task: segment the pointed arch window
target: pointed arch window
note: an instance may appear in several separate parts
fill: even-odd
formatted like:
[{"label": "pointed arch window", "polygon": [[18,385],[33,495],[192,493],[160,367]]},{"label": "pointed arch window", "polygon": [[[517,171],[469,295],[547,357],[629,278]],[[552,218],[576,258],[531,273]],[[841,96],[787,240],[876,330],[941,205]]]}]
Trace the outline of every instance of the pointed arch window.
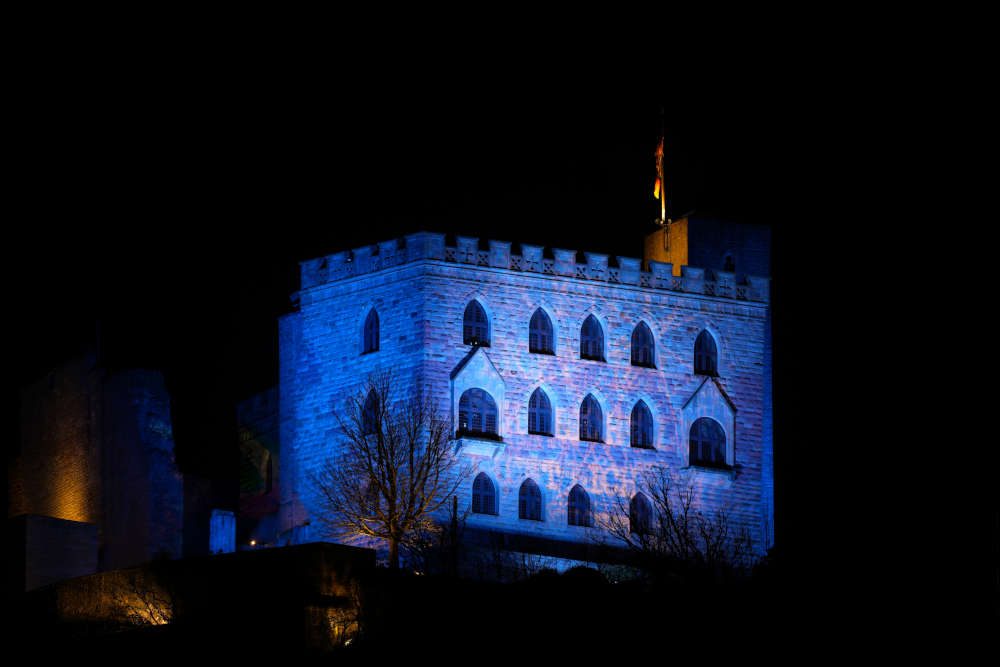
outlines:
[{"label": "pointed arch window", "polygon": [[465,344],[480,346],[490,346],[490,333],[489,320],[481,304],[477,300],[472,300],[466,307],[463,318],[463,339]]},{"label": "pointed arch window", "polygon": [[591,526],[591,509],[589,496],[581,486],[578,484],[571,489],[568,499],[568,525],[575,526]]},{"label": "pointed arch window", "polygon": [[550,319],[542,308],[538,308],[531,317],[529,325],[529,352],[543,354],[554,354],[554,344],[553,327]]},{"label": "pointed arch window", "polygon": [[630,501],[629,513],[630,533],[637,534],[650,534],[651,520],[652,510],[650,502],[642,492],[637,492]]},{"label": "pointed arch window", "polygon": [[542,521],[542,502],[540,489],[536,483],[529,477],[522,484],[519,491],[518,508],[519,506],[519,518],[525,520]]},{"label": "pointed arch window", "polygon": [[473,481],[472,513],[482,514],[497,515],[497,496],[494,483],[486,473],[480,472]]},{"label": "pointed arch window", "polygon": [[595,316],[589,315],[584,322],[581,329],[580,348],[580,354],[581,358],[591,360],[604,361],[604,334],[601,325]]},{"label": "pointed arch window", "polygon": [[485,437],[491,439],[499,439],[498,430],[498,413],[496,403],[490,394],[481,389],[475,388],[464,391],[459,402],[459,424],[456,436],[461,437],[467,435],[475,437]]},{"label": "pointed arch window", "polygon": [[364,436],[376,433],[378,426],[378,397],[375,391],[373,390],[368,393],[362,411],[362,428]]},{"label": "pointed arch window", "polygon": [[379,318],[377,312],[374,308],[367,315],[364,326],[363,343],[363,353],[365,354],[378,351],[380,341]]},{"label": "pointed arch window", "polygon": [[603,414],[600,406],[598,402],[592,395],[588,394],[584,399],[581,405],[579,421],[579,436],[580,440],[599,442],[603,442]]},{"label": "pointed arch window", "polygon": [[689,437],[689,465],[712,467],[726,467],[726,437],[722,426],[712,418],[699,418],[692,425]]},{"label": "pointed arch window", "polygon": [[552,411],[551,403],[545,392],[541,388],[537,388],[532,394],[529,400],[529,409],[528,432],[532,434],[551,436],[553,435],[553,425],[554,421]]},{"label": "pointed arch window", "polygon": [[648,326],[644,322],[640,322],[633,331],[631,339],[631,364],[635,366],[655,368],[655,345],[652,333]]},{"label": "pointed arch window", "polygon": [[653,422],[652,415],[648,407],[644,401],[640,400],[635,405],[631,413],[630,426],[630,446],[638,448],[645,448],[649,449],[653,448]]},{"label": "pointed arch window", "polygon": [[718,360],[717,346],[714,337],[707,330],[703,330],[696,339],[694,354],[694,373],[702,375],[717,376]]}]

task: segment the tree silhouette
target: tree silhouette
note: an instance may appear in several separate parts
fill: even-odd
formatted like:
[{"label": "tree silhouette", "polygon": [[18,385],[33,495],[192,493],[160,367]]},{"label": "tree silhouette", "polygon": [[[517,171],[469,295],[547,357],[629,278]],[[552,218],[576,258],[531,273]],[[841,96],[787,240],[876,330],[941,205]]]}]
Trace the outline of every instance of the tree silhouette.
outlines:
[{"label": "tree silhouette", "polygon": [[338,455],[325,461],[314,480],[322,499],[321,521],[333,535],[360,535],[383,539],[389,544],[389,567],[398,568],[400,549],[438,529],[434,516],[469,474],[469,468],[460,468],[450,445],[450,429],[447,421],[439,416],[432,401],[417,389],[411,396],[396,396],[399,385],[390,372],[381,371],[371,374],[360,391],[348,399],[345,411],[337,416],[342,437]]}]

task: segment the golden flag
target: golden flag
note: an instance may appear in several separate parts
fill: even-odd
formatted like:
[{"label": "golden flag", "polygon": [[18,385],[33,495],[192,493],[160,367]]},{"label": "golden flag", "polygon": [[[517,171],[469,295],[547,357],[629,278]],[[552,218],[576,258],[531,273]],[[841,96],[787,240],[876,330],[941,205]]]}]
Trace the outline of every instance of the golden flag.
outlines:
[{"label": "golden flag", "polygon": [[661,195],[663,194],[664,180],[663,168],[664,146],[664,138],[661,136],[655,152],[656,164],[656,177],[654,185],[654,198],[661,199]]}]

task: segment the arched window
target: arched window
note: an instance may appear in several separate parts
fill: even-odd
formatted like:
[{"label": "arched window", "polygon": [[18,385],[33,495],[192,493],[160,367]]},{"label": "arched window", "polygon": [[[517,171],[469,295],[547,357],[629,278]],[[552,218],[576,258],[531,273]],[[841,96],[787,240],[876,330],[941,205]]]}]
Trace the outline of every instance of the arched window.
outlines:
[{"label": "arched window", "polygon": [[591,526],[591,514],[590,501],[588,496],[584,489],[579,485],[575,485],[570,491],[568,501],[568,525],[575,526]]},{"label": "arched window", "polygon": [[472,513],[483,514],[497,515],[497,496],[495,487],[493,482],[486,473],[480,472],[473,481]]},{"label": "arched window", "polygon": [[554,354],[554,340],[552,323],[550,319],[543,309],[538,308],[531,317],[529,327],[529,352],[533,353]]},{"label": "arched window", "polygon": [[649,534],[651,522],[650,520],[652,512],[650,502],[643,493],[637,492],[630,502],[629,511],[630,533],[637,534]]},{"label": "arched window", "polygon": [[374,308],[368,314],[365,321],[364,328],[363,353],[367,353],[374,352],[379,350],[380,335],[379,326],[379,316]]},{"label": "arched window", "polygon": [[473,300],[467,306],[464,313],[463,322],[463,335],[464,343],[479,346],[490,346],[489,323],[488,318],[483,308],[477,301]]},{"label": "arched window", "polygon": [[689,464],[713,467],[726,467],[726,437],[722,426],[716,421],[709,418],[699,418],[693,424],[690,431],[689,446]]},{"label": "arched window", "polygon": [[717,349],[715,341],[713,337],[707,330],[703,330],[696,339],[695,350],[694,368],[696,374],[715,376],[717,375]]},{"label": "arched window", "polygon": [[458,436],[466,435],[483,436],[498,440],[498,414],[496,404],[491,396],[485,391],[481,389],[468,389],[462,395],[459,402],[459,419]]},{"label": "arched window", "polygon": [[604,337],[602,328],[596,317],[590,314],[583,324],[581,329],[580,348],[580,358],[593,360],[604,361]]},{"label": "arched window", "polygon": [[632,447],[643,448],[653,448],[653,422],[652,415],[648,407],[643,400],[641,400],[636,403],[631,413],[630,428],[630,443]]},{"label": "arched window", "polygon": [[599,404],[593,396],[588,394],[584,399],[581,405],[579,422],[580,422],[579,436],[581,440],[603,442],[603,414]]},{"label": "arched window", "polygon": [[364,435],[373,434],[377,431],[378,425],[378,397],[375,391],[373,390],[368,393],[363,407],[362,416],[362,429]]},{"label": "arched window", "polygon": [[636,366],[655,368],[655,343],[651,332],[649,328],[644,322],[640,322],[633,331],[631,339],[631,365]]},{"label": "arched window", "polygon": [[541,388],[537,388],[532,394],[529,400],[529,411],[528,432],[531,434],[537,434],[551,436],[553,433],[553,420],[551,404],[545,392]]},{"label": "arched window", "polygon": [[519,492],[519,518],[527,520],[542,521],[542,502],[540,489],[534,481],[529,478],[524,481],[521,486]]}]

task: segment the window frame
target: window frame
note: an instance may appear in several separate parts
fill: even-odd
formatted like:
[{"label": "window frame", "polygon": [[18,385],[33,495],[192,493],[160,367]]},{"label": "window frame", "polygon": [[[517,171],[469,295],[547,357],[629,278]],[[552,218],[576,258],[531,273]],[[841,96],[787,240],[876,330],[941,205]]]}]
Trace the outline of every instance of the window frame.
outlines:
[{"label": "window frame", "polygon": [[[492,330],[490,316],[483,304],[477,299],[473,299],[468,302],[463,312],[462,330],[463,334],[463,344],[479,347],[490,347]],[[473,322],[470,324],[468,320],[470,309],[473,309]],[[475,322],[475,315],[482,314],[483,322]],[[477,335],[479,328],[485,329],[485,335],[481,337]]]},{"label": "window frame", "polygon": [[[606,427],[604,414],[604,410],[600,403],[592,393],[588,393],[581,402],[579,414],[579,427],[578,432],[579,440],[589,442],[595,442],[604,443],[606,436]],[[598,433],[596,438],[589,437],[589,432],[584,434],[584,419],[583,408],[591,402],[596,408],[599,419],[596,420]],[[591,423],[588,408],[588,415],[587,424]]]},{"label": "window frame", "polygon": [[[456,438],[462,438],[467,437],[499,441],[503,439],[499,436],[500,424],[500,411],[496,401],[486,389],[475,387],[464,390],[459,400],[458,426],[456,430]],[[464,427],[462,416],[463,412],[462,403],[466,396],[470,398]],[[495,430],[491,431],[486,428],[489,416],[493,417]],[[482,429],[473,428],[477,415]],[[493,412],[491,415],[484,409],[491,405]]]},{"label": "window frame", "polygon": [[[580,338],[579,355],[580,359],[601,362],[606,362],[606,337],[603,324],[594,314],[589,314],[584,320],[580,328]],[[593,344],[594,335],[585,336],[584,330],[592,320],[600,339],[596,340],[597,354],[600,356],[595,356],[585,351],[585,340],[589,340]],[[592,344],[587,347],[595,346]]]},{"label": "window frame", "polygon": [[[548,437],[554,437],[554,432],[555,412],[552,406],[552,401],[542,387],[537,387],[529,397],[528,416],[528,433],[531,435],[538,435]],[[539,415],[547,411],[546,419],[547,417],[549,427],[547,431],[537,425]],[[537,395],[545,402],[545,406],[532,406],[532,402]],[[533,415],[535,419],[536,426],[534,431],[532,427]]]}]

